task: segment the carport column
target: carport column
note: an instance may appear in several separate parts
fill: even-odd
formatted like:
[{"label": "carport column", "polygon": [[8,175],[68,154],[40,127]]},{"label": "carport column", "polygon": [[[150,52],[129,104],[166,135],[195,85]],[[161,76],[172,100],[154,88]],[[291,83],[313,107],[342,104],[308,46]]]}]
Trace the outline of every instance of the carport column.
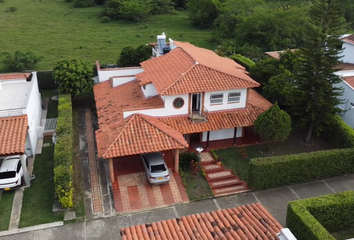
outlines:
[{"label": "carport column", "polygon": [[111,183],[114,183],[115,180],[114,175],[113,161],[112,158],[110,158],[108,159],[109,171],[110,179]]},{"label": "carport column", "polygon": [[175,152],[175,172],[177,172],[178,174],[179,170],[179,149],[176,149]]}]

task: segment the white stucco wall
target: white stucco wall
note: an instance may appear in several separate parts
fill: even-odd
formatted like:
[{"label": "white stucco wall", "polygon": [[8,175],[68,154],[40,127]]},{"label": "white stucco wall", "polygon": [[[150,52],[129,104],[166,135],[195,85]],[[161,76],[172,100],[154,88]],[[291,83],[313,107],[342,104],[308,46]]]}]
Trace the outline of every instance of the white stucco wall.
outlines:
[{"label": "white stucco wall", "polygon": [[38,87],[37,75],[36,72],[32,72],[33,76],[31,82],[32,82],[30,94],[27,101],[27,105],[23,112],[25,114],[27,114],[28,120],[28,124],[29,128],[28,131],[30,142],[32,153],[32,155],[36,148],[37,138],[42,137],[43,132],[40,126],[41,120],[42,111],[41,96]]},{"label": "white stucco wall", "polygon": [[[234,137],[234,128],[229,128],[231,129],[224,129],[216,131],[210,131],[209,140],[209,141],[218,140],[229,139]],[[236,137],[237,138],[242,136],[242,127],[238,127],[240,128],[237,128]],[[202,142],[206,142],[207,140],[207,132],[203,132],[202,141]]]},{"label": "white stucco wall", "polygon": [[344,42],[342,46],[343,48],[343,52],[341,53],[342,57],[340,60],[346,63],[354,63],[354,45],[352,44],[351,44]]},{"label": "white stucco wall", "polygon": [[139,67],[131,67],[127,68],[120,68],[108,69],[104,69],[98,70],[98,74],[99,82],[107,81],[108,80],[112,77],[118,77],[133,76],[139,73],[143,72],[143,68]]},{"label": "white stucco wall", "polygon": [[[168,116],[181,115],[188,114],[188,104],[189,97],[188,99],[188,94],[182,94],[184,95],[164,96],[162,98],[164,102],[164,108],[155,109],[139,110],[131,111],[127,111],[123,112],[124,118],[129,116],[135,113],[139,113],[144,114],[151,116],[159,116],[157,117],[164,116]],[[183,99],[184,100],[184,104],[181,108],[177,109],[173,107],[173,103],[174,99],[178,98],[178,97]]]},{"label": "white stucco wall", "polygon": [[126,77],[113,77],[112,80],[112,86],[115,87],[126,83],[132,81],[136,79],[135,76],[128,76]]},{"label": "white stucco wall", "polygon": [[345,110],[348,110],[343,114],[339,116],[351,127],[354,128],[354,108],[350,110],[351,104],[350,105],[351,101],[354,105],[354,89],[345,82],[344,81],[334,86],[338,87],[342,87],[344,90],[343,95],[339,97],[339,98],[343,100],[345,102],[343,104],[339,105],[339,107]]},{"label": "white stucco wall", "polygon": [[[246,105],[247,93],[247,89],[232,89],[228,90],[215,92],[207,92],[205,93],[204,106],[208,111],[209,112],[223,110],[239,108],[244,108]],[[241,93],[240,102],[236,103],[228,103],[228,93],[230,93],[231,92],[239,92]],[[218,93],[223,94],[223,103],[221,104],[210,104],[210,98],[211,94],[220,94]]]},{"label": "white stucco wall", "polygon": [[[146,99],[147,98],[152,97],[158,95],[158,93],[156,89],[152,83],[148,84],[143,87],[142,85],[141,88],[141,89]],[[143,88],[145,87],[145,89]]]}]

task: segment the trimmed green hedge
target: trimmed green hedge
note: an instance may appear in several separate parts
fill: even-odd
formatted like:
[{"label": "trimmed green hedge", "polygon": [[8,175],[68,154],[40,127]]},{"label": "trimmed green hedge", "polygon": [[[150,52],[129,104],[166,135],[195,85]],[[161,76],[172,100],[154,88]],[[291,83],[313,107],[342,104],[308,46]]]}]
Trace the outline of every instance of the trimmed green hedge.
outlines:
[{"label": "trimmed green hedge", "polygon": [[336,240],[329,232],[339,231],[348,229],[354,227],[354,190],[345,192],[333,194],[312,198],[294,201],[289,203],[287,209],[286,225],[292,232],[298,240]]},{"label": "trimmed green hedge", "polygon": [[252,60],[246,57],[239,54],[234,54],[228,57],[241,65],[246,68],[247,71],[249,71],[255,64]]},{"label": "trimmed green hedge", "polygon": [[267,189],[292,184],[310,181],[312,180],[330,177],[352,173],[354,173],[354,151],[353,147],[348,149],[336,149],[306,153],[260,158],[255,158],[250,160],[249,177],[249,181],[248,183],[253,190]]},{"label": "trimmed green hedge", "polygon": [[58,112],[57,127],[56,133],[57,135],[57,139],[54,151],[54,172],[55,192],[59,202],[64,208],[71,208],[73,205],[73,188],[72,184],[73,172],[72,168],[73,162],[73,134],[72,111],[72,107],[71,98],[70,94],[59,94]]},{"label": "trimmed green hedge", "polygon": [[38,71],[37,74],[38,83],[39,87],[39,90],[50,90],[55,89],[57,88],[55,82],[54,78],[53,77],[53,71],[51,70],[47,70],[49,71]]},{"label": "trimmed green hedge", "polygon": [[219,156],[217,155],[215,150],[213,149],[210,150],[210,151],[215,160],[218,160],[219,158]]},{"label": "trimmed green hedge", "polygon": [[348,125],[337,115],[334,118],[334,122],[331,126],[327,126],[323,132],[323,135],[327,141],[328,141],[338,148],[349,148],[354,147],[354,130]]}]

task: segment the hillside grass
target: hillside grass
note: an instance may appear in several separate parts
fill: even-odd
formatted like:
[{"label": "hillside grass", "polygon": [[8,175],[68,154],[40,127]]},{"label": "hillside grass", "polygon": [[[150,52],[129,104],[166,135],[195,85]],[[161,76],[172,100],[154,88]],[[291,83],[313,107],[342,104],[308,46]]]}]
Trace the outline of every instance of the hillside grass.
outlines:
[{"label": "hillside grass", "polygon": [[[147,43],[156,42],[156,35],[166,32],[168,38],[181,41],[186,41],[198,46],[213,49],[214,47],[208,40],[211,36],[209,30],[199,30],[194,28],[190,23],[187,11],[180,11],[172,15],[166,15],[152,16],[147,22],[141,23],[134,23],[123,21],[113,21],[109,23],[101,23],[100,13],[104,10],[102,6],[97,6],[89,8],[73,8],[71,3],[68,3],[63,0],[5,0],[0,5],[0,28],[1,36],[0,41],[1,51],[6,51],[12,53],[17,50],[26,51],[31,50],[40,56],[45,57],[42,61],[38,63],[36,70],[47,70],[52,69],[56,60],[67,57],[80,57],[88,60],[92,62],[98,60],[102,63],[115,63],[119,55],[122,48],[126,46],[136,46]],[[17,7],[16,12],[9,12],[5,11],[11,7]]]}]

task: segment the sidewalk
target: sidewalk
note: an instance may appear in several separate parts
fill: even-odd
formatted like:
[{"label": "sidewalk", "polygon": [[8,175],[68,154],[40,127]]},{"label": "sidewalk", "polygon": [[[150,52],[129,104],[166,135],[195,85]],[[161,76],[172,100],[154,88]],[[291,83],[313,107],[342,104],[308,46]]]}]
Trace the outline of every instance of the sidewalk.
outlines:
[{"label": "sidewalk", "polygon": [[121,239],[119,229],[125,227],[133,225],[144,224],[194,214],[238,206],[250,203],[254,203],[258,202],[264,205],[271,214],[285,227],[286,211],[287,203],[294,200],[317,196],[350,190],[354,190],[354,174],[345,176],[311,182],[267,190],[247,193],[210,199],[158,209],[131,214],[116,216],[102,219],[98,219],[80,223],[68,224],[62,226],[42,229],[37,230],[38,225],[25,232],[8,235],[11,232],[0,232],[0,240],[21,240],[19,239],[34,240],[39,239],[43,240],[50,239],[55,240],[68,239],[89,240],[98,239],[102,240]]}]

